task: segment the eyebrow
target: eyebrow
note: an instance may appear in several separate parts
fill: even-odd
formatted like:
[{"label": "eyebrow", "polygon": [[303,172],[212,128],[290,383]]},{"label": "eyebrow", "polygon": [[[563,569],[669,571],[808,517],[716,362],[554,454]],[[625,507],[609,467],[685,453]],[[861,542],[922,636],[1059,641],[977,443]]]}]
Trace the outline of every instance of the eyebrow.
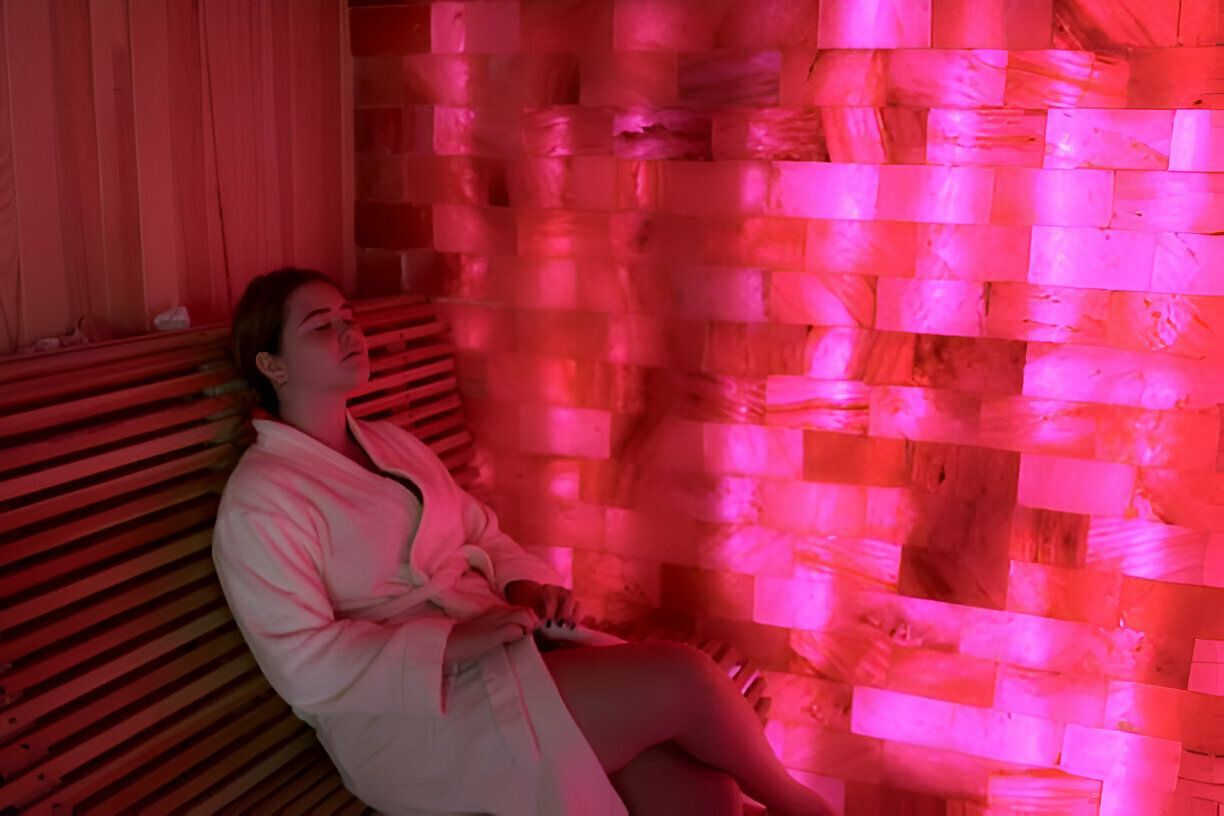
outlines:
[{"label": "eyebrow", "polygon": [[[299,324],[299,326],[303,324],[312,317],[320,314],[329,312],[330,308],[321,308],[312,311],[305,316]],[[337,310],[344,309],[353,310],[352,305],[346,301],[339,306]]]}]

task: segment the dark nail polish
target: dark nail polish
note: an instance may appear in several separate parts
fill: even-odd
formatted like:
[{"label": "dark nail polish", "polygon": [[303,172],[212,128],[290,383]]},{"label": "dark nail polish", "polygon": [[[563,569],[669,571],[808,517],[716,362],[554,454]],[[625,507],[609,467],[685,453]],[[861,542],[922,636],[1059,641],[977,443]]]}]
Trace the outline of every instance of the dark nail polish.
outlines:
[{"label": "dark nail polish", "polygon": [[552,628],[552,619],[548,619],[546,623],[546,627]]}]

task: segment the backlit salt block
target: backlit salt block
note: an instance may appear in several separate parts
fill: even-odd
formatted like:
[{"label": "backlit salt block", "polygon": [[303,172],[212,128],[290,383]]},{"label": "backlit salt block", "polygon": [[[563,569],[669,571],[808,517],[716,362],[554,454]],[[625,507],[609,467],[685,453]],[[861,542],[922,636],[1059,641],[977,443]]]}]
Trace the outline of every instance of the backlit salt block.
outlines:
[{"label": "backlit salt block", "polygon": [[[913,385],[953,390],[983,395],[1001,394],[1006,395],[1018,393],[1022,385],[1025,359],[1025,344],[1015,341],[986,338],[922,334],[915,337],[913,375],[895,383],[901,385]],[[886,383],[885,378],[877,376],[870,379],[874,383]]]},{"label": "backlit salt block", "polygon": [[917,228],[917,251],[915,275],[922,278],[991,281],[1023,281],[1027,278],[1029,262],[1030,232],[1029,227],[1000,225],[920,224]]},{"label": "backlit salt block", "polygon": [[810,671],[837,681],[855,685],[878,686],[885,682],[892,645],[890,641],[868,627],[859,624],[847,627],[831,626],[817,630],[795,629],[791,635],[791,646]]},{"label": "backlit salt block", "polygon": [[431,51],[436,54],[459,53],[516,54],[520,47],[519,38],[520,8],[518,3],[459,2],[447,0],[430,4]]},{"label": "backlit salt block", "polygon": [[864,220],[831,220],[813,219],[807,221],[806,248],[806,268],[812,271],[898,277],[913,277],[915,268],[915,256],[919,242],[919,227],[911,223]]},{"label": "backlit salt block", "polygon": [[792,533],[752,524],[738,520],[733,523],[707,525],[706,532],[697,540],[696,567],[718,573],[733,573],[758,577],[788,577],[794,572],[796,536]]},{"label": "backlit salt block", "polygon": [[1129,576],[1124,576],[1122,586],[1122,618],[1128,627],[1154,634],[1163,633],[1185,638],[1224,639],[1224,589],[1167,582]]},{"label": "backlit salt block", "polygon": [[872,390],[870,430],[871,436],[964,444],[976,444],[980,416],[981,398],[975,395],[924,388],[878,387]]},{"label": "backlit salt block", "polygon": [[736,620],[751,620],[755,579],[750,575],[697,569],[689,566],[664,563],[661,572],[661,609],[682,614],[699,613],[713,617]]},{"label": "backlit salt block", "polygon": [[914,49],[886,51],[886,99],[888,104],[923,108],[982,108],[1003,106],[1008,56],[1006,51],[989,49],[953,50]]},{"label": "backlit salt block", "polygon": [[792,324],[765,324],[715,323],[707,325],[700,369],[706,372],[744,376],[763,376],[775,374],[806,374],[809,368],[808,327]]},{"label": "backlit salt block", "polygon": [[1192,171],[1224,171],[1224,111],[1202,110],[1178,110],[1173,112],[1174,117],[1168,169]]},{"label": "backlit salt block", "polygon": [[705,219],[646,210],[622,210],[609,213],[609,229],[612,253],[606,257],[619,262],[636,264],[651,263],[687,263],[693,261],[693,246],[700,246],[706,241],[709,227]]},{"label": "backlit salt block", "polygon": [[825,326],[853,326],[870,327],[874,324],[875,294],[872,279],[856,275],[821,275],[803,272],[774,271],[769,275],[768,318],[778,322]]},{"label": "backlit salt block", "polygon": [[1097,432],[1095,449],[1092,458],[1129,463],[1149,467],[1176,468],[1189,471],[1209,472],[1215,469],[1220,424],[1218,410],[1207,408],[1196,411],[1148,410],[1126,408],[1118,406],[1099,406],[1097,413]]},{"label": "backlit salt block", "polygon": [[1099,816],[1101,782],[1050,769],[1046,770],[1025,770],[992,774],[988,782],[987,800],[990,806],[983,816],[1010,816],[1017,813],[1034,814],[1048,813],[1066,816]]},{"label": "backlit salt block", "polygon": [[887,52],[880,50],[817,50],[814,55],[801,49],[788,49],[783,52],[779,94],[780,106],[791,108],[838,106],[877,107],[885,105]]},{"label": "backlit salt block", "polygon": [[1003,760],[1038,765],[1052,765],[1057,762],[1063,737],[1063,724],[1034,717],[913,696],[874,688],[855,687],[852,711],[852,731],[857,734]]},{"label": "backlit salt block", "polygon": [[1191,409],[1206,408],[1224,401],[1224,382],[1217,382],[1217,363],[1098,347],[1076,346],[1060,346],[1033,343],[1029,345],[1023,393],[1028,396],[1078,400],[1156,409]]},{"label": "backlit salt block", "polygon": [[760,485],[761,503],[761,524],[813,535],[820,534],[854,536],[862,535],[863,520],[867,502],[867,489],[859,486],[799,481],[767,480]]},{"label": "backlit salt block", "polygon": [[1153,291],[1209,295],[1224,295],[1224,236],[1212,236],[1189,233],[1158,233],[1154,264],[1152,286]]},{"label": "backlit salt block", "polygon": [[1005,337],[1020,340],[1054,342],[1103,343],[1106,337],[1110,295],[1107,291],[1046,286],[1038,286],[1007,282],[995,282],[990,285],[988,310],[985,323],[985,334],[992,337]]},{"label": "backlit salt block", "polygon": [[1130,66],[1124,57],[1087,51],[1039,50],[1035,51],[1010,51],[1007,56],[1003,106],[1027,109],[1065,108],[1127,108]]},{"label": "backlit salt block", "polygon": [[880,740],[834,729],[787,723],[784,729],[783,750],[778,753],[786,766],[849,780],[876,781],[880,778],[884,743]]},{"label": "backlit salt block", "polygon": [[999,664],[993,699],[982,704],[1004,711],[1056,721],[1098,727],[1102,725],[1106,698],[1106,680],[1099,676],[1064,673]]},{"label": "backlit salt block", "polygon": [[672,51],[629,51],[619,49],[611,51],[601,50],[581,53],[580,102],[585,106],[624,107],[656,107],[672,105],[677,101],[677,54]]},{"label": "backlit salt block", "polygon": [[545,545],[523,545],[525,551],[545,562],[560,574],[566,587],[572,589],[573,583],[572,563],[574,550],[567,542],[567,546],[562,547]]},{"label": "backlit salt block", "polygon": [[357,7],[348,10],[351,48],[354,55],[366,55],[370,54],[427,52],[431,49],[430,27],[430,10],[426,7],[400,7],[363,8]]},{"label": "backlit salt block", "polygon": [[520,110],[489,108],[478,109],[439,105],[433,108],[433,151],[440,155],[470,155],[512,157],[522,154],[522,143],[520,139],[506,139],[506,133],[517,133],[521,125],[522,114]]},{"label": "backlit salt block", "polygon": [[574,259],[560,258],[539,259],[509,258],[494,258],[493,266],[500,278],[499,284],[509,291],[504,294],[503,298],[521,307],[530,308],[560,309],[564,310],[580,308],[577,277],[577,264]]},{"label": "backlit salt block", "polygon": [[[402,191],[393,197],[409,202],[424,205],[440,203],[480,205],[490,203],[492,164],[490,160],[461,155],[443,156],[412,155],[403,157],[398,166],[399,177],[388,183]],[[384,194],[370,197],[391,197]],[[359,185],[359,197],[363,197]],[[363,169],[358,165],[358,173]]]},{"label": "backlit salt block", "polygon": [[1045,134],[1045,168],[1106,168],[1163,170],[1169,167],[1173,112],[1165,110],[1115,110],[1056,109],[1048,111],[1048,123]]},{"label": "backlit salt block", "polygon": [[666,341],[666,334],[662,321],[658,318],[630,312],[622,312],[608,315],[607,360],[615,363],[653,366],[668,366],[670,354]]},{"label": "backlit salt block", "polygon": [[606,315],[577,312],[564,312],[522,309],[515,312],[515,350],[530,354],[570,357],[581,359],[602,359],[605,355],[608,333],[608,320]]},{"label": "backlit salt block", "polygon": [[1139,350],[1166,352],[1180,356],[1221,359],[1224,355],[1224,344],[1211,328],[1224,320],[1224,304],[1217,298],[1189,296],[1179,294],[1137,293],[1113,292],[1110,299],[1109,336],[1112,345]]},{"label": "backlit salt block", "polygon": [[764,271],[759,269],[737,269],[699,266],[673,271],[678,300],[677,313],[680,318],[691,320],[716,320],[738,322],[760,322],[766,320],[767,283]]},{"label": "backlit salt block", "polygon": [[936,48],[995,48],[1011,50],[1048,48],[1051,44],[1052,0],[1027,0],[1021,4],[1007,0],[933,0],[932,46]]},{"label": "backlit salt block", "polygon": [[681,104],[717,107],[777,107],[778,96],[781,55],[778,51],[752,51],[744,52],[709,51],[679,54],[678,79],[679,100]]},{"label": "backlit salt block", "polygon": [[[708,264],[735,266],[759,265],[764,267],[796,269],[804,267],[805,220],[790,218],[747,217],[740,218],[706,219],[699,257]],[[687,248],[691,257],[692,246]]]},{"label": "backlit salt block", "polygon": [[868,0],[862,3],[851,0],[824,0],[820,5],[817,44],[818,49],[847,48],[925,48],[930,46],[931,16],[930,0]]},{"label": "backlit salt block", "polygon": [[1122,777],[1134,780],[1141,779],[1155,789],[1171,791],[1176,784],[1177,772],[1181,756],[1181,744],[1176,741],[1111,730],[1086,727],[1073,723],[1067,725],[1059,766],[1067,771],[1096,779],[1109,780]]},{"label": "backlit salt block", "polygon": [[1130,505],[1135,486],[1136,470],[1130,465],[1026,453],[1021,456],[1017,502],[1023,505],[1083,514],[1122,516]]},{"label": "backlit salt block", "polygon": [[862,528],[864,535],[899,543],[905,543],[918,526],[925,510],[920,499],[909,488],[871,487],[868,490],[866,517]]},{"label": "backlit salt block", "polygon": [[489,59],[481,56],[458,54],[414,54],[402,57],[403,77],[407,102],[414,104],[432,104],[456,107],[482,107],[492,101],[488,97],[491,85],[497,80],[490,74]]},{"label": "backlit salt block", "polygon": [[[1169,688],[1112,679],[1108,686],[1104,723],[1110,729],[1179,741],[1186,748],[1202,752],[1224,752],[1224,698],[1211,690]],[[1187,776],[1184,760],[1181,776]]]},{"label": "backlit salt block", "polygon": [[1146,291],[1150,288],[1156,243],[1155,234],[1129,230],[1055,226],[1033,226],[1029,281],[1038,284],[1096,289]]},{"label": "backlit salt block", "polygon": [[1118,571],[1123,574],[1167,581],[1183,581],[1187,584],[1199,584],[1202,575],[1203,562],[1211,533],[1201,530],[1193,530],[1141,519],[1111,519],[1103,517],[1092,521],[1088,528],[1087,552],[1083,554],[1087,565],[1094,569]]},{"label": "backlit salt block", "polygon": [[802,431],[796,429],[726,424],[704,423],[703,432],[706,469],[712,472],[768,476],[782,478],[802,478],[803,467]]},{"label": "backlit salt block", "polygon": [[880,168],[878,199],[875,206],[876,218],[927,223],[984,224],[990,222],[992,196],[995,185],[995,169],[974,167],[886,165]]},{"label": "backlit salt block", "polygon": [[880,108],[832,106],[820,109],[829,160],[838,163],[895,164],[922,164],[926,163],[927,117],[924,109],[890,106]]},{"label": "backlit salt block", "polygon": [[613,117],[613,134],[614,156],[624,159],[667,159],[700,160],[709,159],[711,155],[711,121],[708,113],[673,109],[626,108],[617,110]]},{"label": "backlit salt block", "polygon": [[1177,36],[1179,5],[1178,0],[1151,0],[1117,3],[1100,0],[1083,0],[1060,10],[1054,40],[1055,47],[1108,50],[1128,47],[1171,47],[1179,44]]},{"label": "backlit salt block", "polygon": [[1117,171],[1113,200],[1113,214],[1108,225],[1125,229],[1182,231],[1198,233],[1218,233],[1224,230],[1224,175],[1216,173],[1139,171]]},{"label": "backlit salt block", "polygon": [[763,671],[772,703],[769,714],[771,722],[830,728],[848,733],[852,690],[850,686],[826,680],[783,672]]},{"label": "backlit salt block", "polygon": [[575,593],[581,596],[579,617],[591,615],[598,619],[624,620],[626,613],[639,614],[650,608],[657,608],[661,597],[661,565],[656,561],[637,558],[628,558],[607,553],[583,549],[574,549],[572,567]]},{"label": "backlit salt block", "polygon": [[835,164],[800,162],[772,162],[767,201],[768,212],[775,215],[811,218],[842,219],[873,219],[876,212],[876,197],[881,168],[873,165]]},{"label": "backlit salt block", "polygon": [[713,153],[715,159],[764,159],[794,161],[827,161],[829,157],[820,110],[773,108],[759,110],[732,108],[715,112],[712,124]]},{"label": "backlit salt block", "polygon": [[655,49],[696,52],[712,50],[714,44],[715,34],[722,20],[721,3],[716,4],[696,2],[696,0],[678,0],[662,4],[649,0],[617,0],[614,4],[613,21],[614,30],[612,47],[617,50],[646,50]]},{"label": "backlit salt block", "polygon": [[354,145],[357,155],[385,155],[428,151],[432,143],[432,108],[427,107],[409,106],[392,108],[367,108],[354,110]]},{"label": "backlit salt block", "polygon": [[1083,458],[1095,458],[1098,415],[1103,406],[1086,403],[1077,403],[1021,398],[988,398],[982,400],[978,437],[979,443],[993,448]]},{"label": "backlit salt block", "polygon": [[896,590],[901,558],[901,547],[897,544],[866,538],[851,538],[839,536],[800,535],[794,537],[788,542],[793,553],[793,570],[795,577],[800,579],[832,575],[845,585],[878,591]]},{"label": "backlit salt block", "polygon": [[999,667],[996,662],[951,652],[920,648],[894,646],[891,651],[888,672],[884,685],[888,690],[988,708],[995,702],[996,671]]},{"label": "backlit salt block", "polygon": [[521,49],[526,52],[559,52],[572,51],[581,53],[608,48],[612,38],[614,5],[603,0],[570,0],[560,3],[555,0],[520,0],[517,4],[520,8]]},{"label": "backlit salt block", "polygon": [[408,103],[408,94],[404,83],[402,63],[403,58],[398,56],[371,56],[365,57],[353,56],[353,87],[354,105],[364,108],[375,107],[400,107]]},{"label": "backlit salt block", "polygon": [[[388,249],[401,249],[422,248],[429,245],[431,232],[436,238],[439,219],[447,216],[429,208],[399,202],[357,201],[355,205],[355,221],[356,241],[359,246]],[[434,249],[445,251],[434,242]]]},{"label": "backlit salt block", "polygon": [[973,110],[932,108],[927,119],[927,141],[926,160],[932,164],[994,167],[1003,166],[1042,167],[1046,124],[1046,111],[996,110]]},{"label": "backlit salt block", "polygon": [[1219,51],[1217,47],[1201,47],[1153,48],[1135,48],[1127,52],[1130,69],[1127,108],[1182,108],[1219,107],[1219,101],[1212,98],[1219,92]]},{"label": "backlit salt block", "polygon": [[1013,560],[1010,564],[1007,601],[1007,610],[1073,621],[1080,621],[1110,628],[1118,623],[1120,613],[1122,579],[1119,573],[1096,571],[1022,562]]},{"label": "backlit salt block", "polygon": [[914,334],[878,332],[847,328],[816,328],[809,332],[807,348],[807,367],[803,373],[812,378],[826,380],[861,380],[865,382],[906,381],[913,373]]},{"label": "backlit salt block", "polygon": [[520,131],[524,154],[543,156],[573,155],[578,156],[607,156],[612,151],[612,117],[609,111],[599,108],[589,108],[576,105],[555,105],[524,112]]},{"label": "backlit salt block", "polygon": [[529,402],[568,405],[574,405],[577,362],[571,359],[501,352],[497,350],[491,350],[488,358],[487,395],[492,399],[510,403]]},{"label": "backlit salt block", "polygon": [[1110,224],[1113,171],[1080,169],[1074,170],[1059,170],[1000,168],[996,173],[990,222],[1002,224],[1102,227]]},{"label": "backlit salt block", "polygon": [[1013,514],[1010,552],[1012,558],[1040,563],[1075,567],[1083,564],[1083,555],[1089,520],[1089,516],[1027,507],[1016,505]]},{"label": "backlit salt block", "polygon": [[528,258],[609,257],[613,254],[609,213],[574,210],[524,210],[510,213],[517,216],[518,227],[517,246],[519,254]]},{"label": "backlit salt block", "polygon": [[412,203],[421,203],[420,197],[405,197],[402,188],[404,157],[400,156],[386,157],[368,157],[356,156],[354,162],[354,173],[356,177],[356,195],[358,199],[381,199],[405,201]]},{"label": "backlit salt block", "polygon": [[1215,664],[1192,663],[1190,671],[1189,681],[1187,687],[1189,691],[1202,693],[1210,695],[1219,695],[1224,693],[1224,673],[1219,665]]},{"label": "backlit salt block", "polygon": [[[778,375],[767,378],[766,388],[766,413],[764,424],[771,426],[792,427],[843,432],[837,435],[865,434],[868,428],[870,387],[860,382],[835,381]],[[869,461],[854,462],[843,459],[827,481],[851,482],[849,470],[853,468],[867,469],[873,467]],[[890,464],[884,463],[880,469],[887,469]],[[807,478],[811,478],[809,465]]]},{"label": "backlit salt block", "polygon": [[986,286],[974,281],[904,279],[881,277],[877,285],[876,328],[880,330],[963,336],[979,336],[983,334],[986,306]]},{"label": "backlit salt block", "polygon": [[[804,434],[805,456],[804,479],[811,481],[872,485],[902,486],[908,483],[910,468],[908,457],[909,446],[902,440],[824,431],[810,431]],[[776,380],[789,378],[771,378],[768,386],[773,386]]]},{"label": "backlit salt block", "polygon": [[672,212],[688,215],[718,216],[759,215],[765,211],[766,190],[771,177],[770,166],[764,162],[733,161],[707,162],[672,162],[661,163],[658,177],[660,206]]}]

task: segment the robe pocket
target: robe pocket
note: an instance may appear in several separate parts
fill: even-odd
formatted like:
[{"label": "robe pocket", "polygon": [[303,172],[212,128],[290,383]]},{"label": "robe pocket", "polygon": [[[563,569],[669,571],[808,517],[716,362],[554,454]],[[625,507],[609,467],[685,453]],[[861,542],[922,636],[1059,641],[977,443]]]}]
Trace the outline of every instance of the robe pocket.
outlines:
[{"label": "robe pocket", "polygon": [[363,781],[381,782],[393,777],[418,774],[437,752],[437,737],[440,723],[438,717],[419,717],[396,713],[384,714],[355,714],[335,715],[320,719],[320,735],[334,761],[361,787]]}]

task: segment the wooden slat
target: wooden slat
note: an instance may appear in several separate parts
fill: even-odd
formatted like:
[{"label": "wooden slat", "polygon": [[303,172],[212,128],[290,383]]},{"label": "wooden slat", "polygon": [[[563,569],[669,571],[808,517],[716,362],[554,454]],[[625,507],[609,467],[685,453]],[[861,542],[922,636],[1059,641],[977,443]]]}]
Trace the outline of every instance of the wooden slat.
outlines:
[{"label": "wooden slat", "polygon": [[[166,813],[185,808],[185,813],[214,814],[235,798],[255,786],[303,751],[320,750],[313,730],[301,727],[300,723],[286,721],[285,728],[271,729],[244,743],[239,750],[228,752],[209,768],[209,777],[195,777],[174,788],[161,797],[142,803],[144,810],[150,813]],[[291,726],[296,734],[292,739],[275,744]],[[223,783],[206,784],[219,777],[223,778]]]},{"label": "wooden slat", "polygon": [[204,346],[220,347],[229,335],[229,324],[213,324],[198,327],[98,342],[90,344],[21,355],[0,356],[0,385],[7,387],[16,383],[59,374],[65,371],[85,370],[119,360],[172,352],[177,349]]},{"label": "wooden slat", "polygon": [[333,776],[316,779],[314,784],[299,793],[297,797],[286,806],[284,810],[285,816],[306,816],[310,814],[319,814],[327,812],[319,807],[321,801],[329,797],[340,784],[340,780]]},{"label": "wooden slat", "polygon": [[272,777],[229,802],[223,812],[239,814],[256,813],[279,813],[284,804],[295,796],[299,789],[298,780],[320,767],[333,774],[339,775],[332,762],[323,750],[303,752],[288,762]]}]

